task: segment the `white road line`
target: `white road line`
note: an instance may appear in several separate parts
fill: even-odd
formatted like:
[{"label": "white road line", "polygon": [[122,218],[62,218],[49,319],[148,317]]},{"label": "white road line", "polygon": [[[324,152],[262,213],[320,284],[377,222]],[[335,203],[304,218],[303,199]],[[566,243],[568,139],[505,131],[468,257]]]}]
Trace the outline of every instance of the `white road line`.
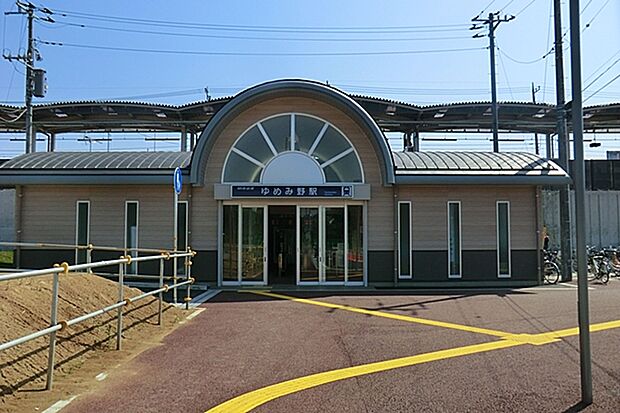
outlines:
[{"label": "white road line", "polygon": [[195,308],[197,307],[203,303],[214,297],[222,291],[218,289],[213,289],[205,292],[197,296],[190,302],[189,307],[191,308]]},{"label": "white road line", "polygon": [[189,320],[193,319],[195,317],[205,310],[205,308],[200,308],[195,311],[187,316],[186,319]]},{"label": "white road line", "polygon": [[73,401],[77,396],[72,396],[72,397],[66,400],[61,400],[57,402],[42,412],[44,413],[55,413],[59,411]]}]

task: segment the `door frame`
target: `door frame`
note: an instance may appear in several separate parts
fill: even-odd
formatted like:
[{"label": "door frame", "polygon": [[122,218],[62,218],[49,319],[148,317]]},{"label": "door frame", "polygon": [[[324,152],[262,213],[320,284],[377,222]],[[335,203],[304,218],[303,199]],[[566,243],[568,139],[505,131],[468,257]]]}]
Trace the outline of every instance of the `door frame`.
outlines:
[{"label": "door frame", "polygon": [[[268,264],[267,260],[268,240],[268,204],[246,204],[238,202],[220,202],[218,225],[218,281],[221,286],[239,286],[243,285],[252,286],[263,286],[268,284]],[[242,254],[243,208],[263,208],[263,281],[243,281],[242,276]],[[237,215],[238,213],[237,223],[237,281],[224,281],[223,278],[223,220],[223,207],[229,205],[237,206]]]}]

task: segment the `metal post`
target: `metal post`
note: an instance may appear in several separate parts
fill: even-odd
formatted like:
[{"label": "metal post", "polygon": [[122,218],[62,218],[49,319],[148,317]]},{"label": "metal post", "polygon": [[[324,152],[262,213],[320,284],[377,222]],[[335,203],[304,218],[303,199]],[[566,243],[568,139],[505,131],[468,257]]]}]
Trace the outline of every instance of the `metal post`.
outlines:
[{"label": "metal post", "polygon": [[33,32],[34,10],[34,6],[28,5],[27,13],[28,15],[28,48],[26,56],[26,89],[25,94],[26,116],[25,122],[26,134],[26,153],[36,152],[36,133],[34,133],[33,122],[33,110],[32,106],[33,90],[34,51],[35,51]]},{"label": "metal post", "polygon": [[551,142],[552,142],[551,138],[551,134],[547,133],[545,137],[547,139],[545,140],[546,146],[546,157],[547,159],[551,159],[552,157],[552,153]]},{"label": "metal post", "polygon": [[[123,324],[123,310],[122,306],[117,309],[117,330],[116,349],[121,351],[121,344]],[[124,271],[126,267],[126,263],[119,263],[119,295],[118,302],[122,302],[124,299],[124,291],[123,287],[124,281]],[[121,256],[121,259],[130,257],[131,256]],[[128,262],[130,262],[130,258],[129,258]]]},{"label": "metal post", "polygon": [[181,131],[181,149],[180,147],[181,152],[186,152],[187,150],[187,128],[186,126],[182,126]]},{"label": "metal post", "polygon": [[[562,40],[563,34],[561,18],[561,0],[554,0],[555,48],[556,88],[556,101],[557,126],[558,146],[559,166],[568,172],[569,147],[565,109],[565,101],[563,59],[563,47]],[[561,271],[561,277],[562,281],[570,281],[572,278],[572,267],[571,263],[572,257],[570,212],[569,199],[569,185],[562,185],[559,191],[560,229]]]},{"label": "metal post", "polygon": [[[163,300],[163,293],[159,291],[158,296],[158,325],[162,326],[162,322]],[[162,288],[164,283],[163,284],[164,270],[164,259],[163,256],[160,260],[159,286],[159,288]]]},{"label": "metal post", "polygon": [[[540,90],[540,86],[539,85],[536,89],[535,87],[533,82],[531,83],[532,101],[535,105],[536,103],[536,92]],[[536,131],[534,134],[535,147],[535,151],[536,155],[539,155],[539,143],[538,134]]]},{"label": "metal post", "polygon": [[[173,211],[174,217],[173,240],[173,255],[175,255],[178,247],[178,194],[175,189],[174,194],[174,204]],[[173,259],[173,285],[176,285],[177,281],[178,264],[176,255]],[[173,300],[174,304],[177,304],[177,288],[173,288]]]},{"label": "metal post", "polygon": [[[186,281],[189,281],[191,277],[191,267],[192,265],[191,256],[187,256],[189,257],[185,257],[185,267]],[[189,303],[191,300],[191,283],[187,284],[186,299],[185,297],[186,310],[189,310]],[[188,253],[191,253],[192,251],[190,247],[188,247],[187,250]]]},{"label": "metal post", "polygon": [[592,404],[592,382],[591,359],[589,327],[589,303],[587,277],[586,246],[586,240],[585,181],[585,169],[583,139],[583,112],[581,66],[580,25],[580,11],[579,0],[570,0],[570,23],[571,57],[572,101],[572,119],[575,157],[574,166],[573,182],[575,193],[576,242],[578,271],[578,304],[581,381],[581,403],[587,405]]},{"label": "metal post", "polygon": [[54,132],[50,132],[48,135],[48,149],[47,147],[48,152],[53,152],[55,151],[56,141],[56,135]]},{"label": "metal post", "polygon": [[493,152],[499,152],[498,125],[498,109],[496,89],[495,57],[495,41],[494,37],[495,23],[494,24],[495,17],[493,13],[489,13],[489,29],[490,51],[491,84],[492,104],[493,130]]},{"label": "metal post", "polygon": [[[93,247],[92,244],[89,243],[87,247],[86,254],[86,261],[88,264],[92,263],[92,251]],[[87,270],[88,274],[92,274],[92,269],[90,266]]]},{"label": "metal post", "polygon": [[[50,336],[48,358],[48,362],[46,386],[46,390],[50,390],[52,388],[55,359],[56,331],[49,334]],[[52,299],[51,308],[50,327],[57,325],[58,296],[59,288],[59,274],[55,273],[53,276]],[[61,265],[55,264],[54,267],[58,267]],[[67,267],[65,266],[65,271]]]}]

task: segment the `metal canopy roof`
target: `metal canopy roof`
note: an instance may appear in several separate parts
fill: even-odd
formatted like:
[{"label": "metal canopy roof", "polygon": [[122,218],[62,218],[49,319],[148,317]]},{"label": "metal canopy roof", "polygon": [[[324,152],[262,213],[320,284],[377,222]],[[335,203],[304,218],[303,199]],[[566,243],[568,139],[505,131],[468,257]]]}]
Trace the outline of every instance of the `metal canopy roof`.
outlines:
[{"label": "metal canopy roof", "polygon": [[[178,131],[184,127],[190,132],[196,133],[202,130],[216,112],[233,98],[227,97],[208,101],[192,103],[179,106],[138,102],[103,101],[68,102],[34,105],[34,125],[40,132],[53,133],[96,131]],[[492,126],[491,102],[481,102],[453,103],[429,106],[420,106],[403,102],[367,96],[348,95],[364,108],[385,132],[408,132],[417,130],[421,132],[489,132]],[[525,102],[501,102],[499,106],[499,129],[506,132],[555,133],[556,121],[554,106],[547,104],[537,104]],[[586,132],[609,133],[620,133],[620,103],[584,107],[584,127]],[[23,107],[0,105],[0,130],[6,132],[24,130]]]},{"label": "metal canopy roof", "polygon": [[81,173],[85,170],[172,170],[178,167],[183,168],[189,165],[192,153],[186,152],[42,152],[22,155],[11,159],[0,165],[0,170],[44,170],[48,171],[59,170],[73,170]]},{"label": "metal canopy roof", "polygon": [[570,183],[570,179],[566,172],[552,161],[541,158],[534,154],[522,152],[505,152],[501,153],[485,152],[452,152],[393,152],[397,183],[406,184],[532,184],[540,185]]},{"label": "metal canopy roof", "polygon": [[[177,167],[184,168],[183,174],[189,177],[191,152],[47,152],[21,155],[0,165],[0,184],[171,184],[172,170]],[[508,153],[476,152],[392,152],[396,182],[402,184],[519,184],[544,185],[565,184],[570,182],[568,175],[552,161],[542,159],[533,154],[517,152]]]}]

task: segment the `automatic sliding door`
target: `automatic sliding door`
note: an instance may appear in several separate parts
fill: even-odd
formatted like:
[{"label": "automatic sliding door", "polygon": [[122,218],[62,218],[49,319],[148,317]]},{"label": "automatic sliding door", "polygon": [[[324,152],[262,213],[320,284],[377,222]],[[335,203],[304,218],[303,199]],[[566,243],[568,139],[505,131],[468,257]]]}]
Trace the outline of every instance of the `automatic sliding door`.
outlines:
[{"label": "automatic sliding door", "polygon": [[265,218],[264,207],[242,207],[241,252],[241,282],[265,282],[265,266]]},{"label": "automatic sliding door", "polygon": [[343,207],[325,207],[324,210],[324,261],[324,282],[335,282],[344,283],[345,279],[345,211]]},{"label": "automatic sliding door", "polygon": [[301,207],[298,209],[299,219],[298,232],[299,240],[299,252],[298,256],[299,274],[299,282],[319,282],[320,259],[319,250],[319,209],[316,207]]},{"label": "automatic sliding door", "polygon": [[239,282],[238,265],[238,254],[239,240],[238,236],[239,214],[239,207],[236,205],[223,205],[223,222],[222,255],[222,280],[225,282]]}]

